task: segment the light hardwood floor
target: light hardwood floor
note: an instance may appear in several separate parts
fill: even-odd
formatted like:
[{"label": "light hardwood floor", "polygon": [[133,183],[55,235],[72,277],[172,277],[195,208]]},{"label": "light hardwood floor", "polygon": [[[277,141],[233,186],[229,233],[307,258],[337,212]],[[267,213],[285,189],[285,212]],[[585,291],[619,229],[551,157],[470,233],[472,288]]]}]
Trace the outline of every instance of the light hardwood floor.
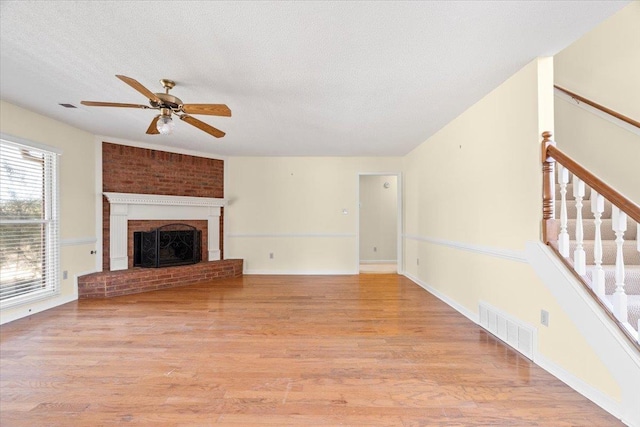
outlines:
[{"label": "light hardwood floor", "polygon": [[1,327],[0,423],[3,427],[16,426],[220,425],[243,426],[617,426],[620,422],[405,278],[395,275],[361,275],[357,276],[252,276],[116,298],[75,302]]}]

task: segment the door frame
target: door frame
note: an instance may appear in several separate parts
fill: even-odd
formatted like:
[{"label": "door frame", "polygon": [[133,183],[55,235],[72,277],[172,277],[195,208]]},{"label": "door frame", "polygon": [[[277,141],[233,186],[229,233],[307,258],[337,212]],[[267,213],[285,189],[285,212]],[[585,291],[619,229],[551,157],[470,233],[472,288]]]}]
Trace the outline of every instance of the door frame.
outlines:
[{"label": "door frame", "polygon": [[356,262],[355,271],[359,274],[360,258],[360,211],[361,207],[360,192],[360,178],[363,176],[396,176],[397,180],[397,218],[396,241],[397,273],[400,275],[404,274],[403,238],[404,223],[403,210],[403,179],[401,172],[359,172],[356,177],[357,181],[357,203],[356,232]]}]

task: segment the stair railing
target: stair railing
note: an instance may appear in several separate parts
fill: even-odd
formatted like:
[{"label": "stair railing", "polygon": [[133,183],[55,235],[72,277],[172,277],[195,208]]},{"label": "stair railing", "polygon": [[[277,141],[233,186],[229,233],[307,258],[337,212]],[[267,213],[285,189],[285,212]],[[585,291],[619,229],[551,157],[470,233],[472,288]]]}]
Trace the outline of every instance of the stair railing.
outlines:
[{"label": "stair railing", "polygon": [[627,123],[637,128],[640,128],[640,122],[601,105],[568,90],[557,85],[554,85],[554,89],[555,88],[564,93],[568,95],[572,98],[579,103],[581,102],[605,113],[617,119]]},{"label": "stair railing", "polygon": [[[566,265],[575,272],[576,276],[591,292],[636,346],[640,350],[640,318],[637,323],[637,330],[629,324],[627,306],[628,299],[625,290],[625,267],[623,254],[624,234],[627,228],[627,216],[636,222],[637,251],[640,252],[640,207],[604,182],[581,165],[557,148],[550,132],[543,132],[542,137],[543,189],[543,214],[542,231],[544,243],[549,245]],[[611,303],[605,296],[605,273],[602,267],[603,249],[602,245],[601,226],[605,200],[612,204],[612,227],[616,237],[615,280],[615,290]],[[594,215],[595,224],[593,271],[591,281],[586,274],[586,260],[583,245],[583,230],[582,207],[585,194],[585,185],[591,189],[591,210]],[[572,174],[573,194],[576,206],[576,243],[572,261],[570,258],[567,205],[567,187],[570,178]],[[560,207],[559,224],[556,219],[555,194],[556,179],[555,174],[556,162],[558,166],[557,180],[560,192]]]}]

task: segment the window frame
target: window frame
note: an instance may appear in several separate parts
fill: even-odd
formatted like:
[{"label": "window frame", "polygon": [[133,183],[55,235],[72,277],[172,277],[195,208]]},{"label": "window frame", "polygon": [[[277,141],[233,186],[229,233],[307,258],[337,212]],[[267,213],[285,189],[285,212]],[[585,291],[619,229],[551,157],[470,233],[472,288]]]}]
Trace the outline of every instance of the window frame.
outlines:
[{"label": "window frame", "polygon": [[43,277],[44,288],[32,290],[23,294],[16,295],[0,300],[0,309],[5,309],[60,295],[61,289],[60,254],[61,250],[60,235],[60,157],[62,153],[60,149],[3,133],[0,133],[0,144],[31,150],[36,150],[44,153],[43,178],[42,186],[44,210],[42,219],[38,220],[29,219],[17,220],[4,220],[0,217],[0,224],[44,224],[44,236],[42,242],[44,279]]}]

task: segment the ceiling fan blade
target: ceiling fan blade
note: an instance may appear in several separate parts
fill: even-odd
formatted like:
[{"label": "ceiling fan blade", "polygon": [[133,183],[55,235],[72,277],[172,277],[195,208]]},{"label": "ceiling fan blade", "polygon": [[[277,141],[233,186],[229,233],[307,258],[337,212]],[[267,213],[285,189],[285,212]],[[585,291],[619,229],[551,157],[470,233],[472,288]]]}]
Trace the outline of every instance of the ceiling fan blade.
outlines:
[{"label": "ceiling fan blade", "polygon": [[188,114],[198,114],[231,117],[231,111],[226,105],[222,104],[185,104],[181,106],[183,111]]},{"label": "ceiling fan blade", "polygon": [[195,118],[185,114],[179,116],[181,120],[185,121],[190,124],[211,135],[217,138],[224,137],[225,133]]},{"label": "ceiling fan blade", "polygon": [[145,96],[150,100],[160,103],[162,102],[159,97],[145,87],[140,83],[134,79],[126,76],[120,75],[116,75],[117,79],[118,78],[139,92]]},{"label": "ceiling fan blade", "polygon": [[157,115],[152,121],[149,126],[146,132],[146,134],[151,134],[149,135],[155,134],[159,134],[159,132],[157,128],[157,123],[161,115]]},{"label": "ceiling fan blade", "polygon": [[119,103],[104,102],[86,101],[81,101],[81,104],[87,106],[115,107],[135,108],[139,108],[146,109],[150,108],[149,106],[137,104]]}]

